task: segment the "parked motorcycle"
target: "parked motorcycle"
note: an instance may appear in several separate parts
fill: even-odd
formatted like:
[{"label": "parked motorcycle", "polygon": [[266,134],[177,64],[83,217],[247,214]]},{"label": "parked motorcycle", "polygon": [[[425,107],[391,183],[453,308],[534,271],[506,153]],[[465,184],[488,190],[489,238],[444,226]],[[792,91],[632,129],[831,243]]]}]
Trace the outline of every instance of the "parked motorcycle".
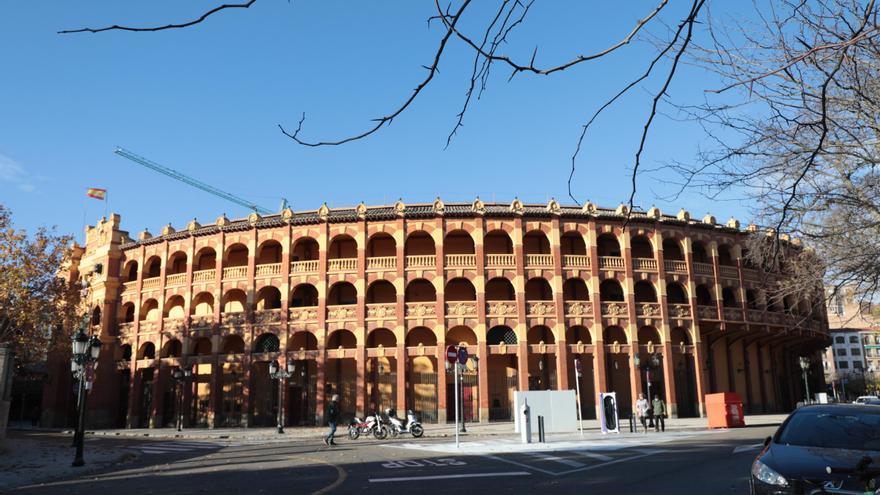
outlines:
[{"label": "parked motorcycle", "polygon": [[355,416],[349,424],[349,436],[353,441],[363,435],[367,436],[371,435],[380,440],[386,438],[389,432],[389,428],[382,422],[382,417],[378,414],[368,416],[362,421]]},{"label": "parked motorcycle", "polygon": [[404,421],[396,416],[396,411],[393,409],[386,409],[385,414],[387,418],[389,429],[393,437],[397,437],[399,434],[410,433],[413,437],[418,438],[424,434],[424,430],[422,426],[415,416],[412,410],[408,410],[406,421]]}]

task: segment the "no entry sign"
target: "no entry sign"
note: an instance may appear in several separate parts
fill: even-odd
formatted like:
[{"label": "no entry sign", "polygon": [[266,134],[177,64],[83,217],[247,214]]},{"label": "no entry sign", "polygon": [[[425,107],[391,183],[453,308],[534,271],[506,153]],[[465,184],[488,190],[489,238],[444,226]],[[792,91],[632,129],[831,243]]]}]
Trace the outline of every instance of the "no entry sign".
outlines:
[{"label": "no entry sign", "polygon": [[456,348],[454,345],[450,345],[446,348],[446,352],[447,360],[450,364],[455,364],[456,361],[458,357]]}]

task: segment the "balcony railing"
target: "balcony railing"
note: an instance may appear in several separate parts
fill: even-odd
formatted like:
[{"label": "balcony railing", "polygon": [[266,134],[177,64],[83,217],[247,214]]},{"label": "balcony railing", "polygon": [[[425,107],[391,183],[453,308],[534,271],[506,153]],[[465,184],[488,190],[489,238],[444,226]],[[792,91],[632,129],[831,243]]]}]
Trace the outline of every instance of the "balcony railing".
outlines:
[{"label": "balcony railing", "polygon": [[515,254],[486,254],[486,268],[515,267]]},{"label": "balcony railing", "polygon": [[332,259],[328,260],[328,271],[332,272],[357,271],[357,258],[340,258],[338,259]]},{"label": "balcony railing", "polygon": [[752,322],[765,322],[765,313],[763,310],[755,309],[749,309],[747,312],[748,320]]},{"label": "balcony railing", "polygon": [[472,301],[456,301],[446,303],[446,315],[449,317],[475,317],[477,314],[476,302]]},{"label": "balcony railing", "polygon": [[269,324],[280,323],[283,309],[265,309],[263,310],[258,310],[254,312],[254,324]]},{"label": "balcony railing", "polygon": [[555,314],[555,303],[551,301],[526,301],[526,315],[535,317],[552,316]]},{"label": "balcony railing", "polygon": [[687,273],[687,265],[686,261],[676,260],[664,260],[665,271],[669,273]]},{"label": "balcony railing", "polygon": [[215,277],[216,270],[212,268],[213,269],[199,270],[193,272],[193,282],[206,282],[213,281]]},{"label": "balcony railing", "polygon": [[562,255],[562,263],[564,267],[571,268],[590,268],[590,257],[587,255]]},{"label": "balcony railing", "polygon": [[432,268],[436,266],[436,255],[432,254],[430,255],[409,255],[405,257],[405,263],[406,269],[413,269]]},{"label": "balcony railing", "polygon": [[503,301],[489,301],[486,305],[486,312],[489,317],[507,317],[516,316],[517,312],[517,308],[516,301],[512,300],[507,300]]},{"label": "balcony railing", "polygon": [[375,303],[373,304],[366,304],[366,319],[396,319],[396,303]]},{"label": "balcony railing", "polygon": [[319,260],[306,260],[304,261],[297,261],[291,262],[290,271],[292,273],[317,273]]},{"label": "balcony railing", "polygon": [[272,263],[268,264],[262,264],[256,265],[255,270],[255,275],[259,277],[260,276],[272,276],[281,274],[281,263]]},{"label": "balcony railing", "polygon": [[396,269],[397,261],[396,256],[388,256],[384,257],[370,257],[366,259],[367,265],[366,269],[370,271],[391,270]]},{"label": "balcony railing", "polygon": [[602,302],[601,305],[602,312],[602,316],[617,317],[626,317],[628,312],[627,303],[623,302]]},{"label": "balcony railing", "polygon": [[152,277],[143,279],[142,290],[155,289],[159,287],[160,277]]},{"label": "balcony railing", "polygon": [[742,310],[738,308],[723,308],[724,319],[730,321],[742,321],[743,319]]},{"label": "balcony railing", "polygon": [[733,266],[729,266],[719,265],[719,273],[721,277],[727,278],[738,279],[739,275],[738,268]]},{"label": "balcony railing", "polygon": [[405,318],[409,319],[412,318],[431,318],[436,317],[436,302],[408,302],[405,306]]},{"label": "balcony railing", "polygon": [[131,291],[135,290],[137,284],[137,280],[123,283],[122,288],[122,292]]},{"label": "balcony railing", "polygon": [[247,278],[247,266],[235,266],[233,267],[227,267],[223,268],[223,279],[232,279]]},{"label": "balcony railing", "polygon": [[698,263],[693,263],[694,269],[695,274],[700,275],[705,275],[712,276],[714,275],[713,266],[711,263]]},{"label": "balcony railing", "polygon": [[699,319],[716,320],[718,319],[718,314],[716,306],[701,305],[697,307],[697,314]]},{"label": "balcony railing", "polygon": [[583,316],[592,316],[593,312],[593,307],[591,301],[574,301],[570,302],[565,302],[565,315],[568,316],[578,317]]},{"label": "balcony railing", "polygon": [[226,312],[221,315],[221,321],[223,325],[230,326],[235,326],[244,325],[247,321],[247,313],[242,311],[240,312]]},{"label": "balcony railing", "polygon": [[177,286],[184,285],[186,280],[186,273],[179,273],[175,274],[171,274],[166,276],[166,286]]},{"label": "balcony railing", "polygon": [[210,328],[214,323],[215,319],[213,314],[208,314],[204,315],[192,315],[191,320],[190,328],[195,329],[199,329]]},{"label": "balcony railing", "polygon": [[118,324],[118,327],[120,334],[124,335],[132,332],[134,326],[134,322],[122,322]]},{"label": "balcony railing", "polygon": [[335,305],[327,307],[327,320],[352,320],[356,319],[357,313],[357,305]]},{"label": "balcony railing", "polygon": [[185,318],[177,317],[164,317],[163,320],[163,325],[164,331],[182,330],[185,325]]},{"label": "balcony railing", "polygon": [[599,256],[599,265],[600,269],[608,269],[623,270],[625,267],[624,258],[620,257],[608,256]]},{"label": "balcony railing", "polygon": [[290,308],[288,319],[291,322],[316,322],[318,319],[318,306],[310,306],[308,307],[302,307]]},{"label": "balcony railing", "polygon": [[633,269],[641,271],[649,271],[656,272],[658,268],[657,260],[652,258],[633,258]]},{"label": "balcony railing", "polygon": [[476,259],[475,254],[446,254],[445,259],[447,268],[459,268],[476,267]]},{"label": "balcony railing", "polygon": [[659,318],[661,313],[660,308],[660,304],[651,302],[635,302],[636,308],[636,314],[641,317],[648,318]]},{"label": "balcony railing", "polygon": [[139,322],[139,333],[149,333],[157,331],[158,328],[155,320],[143,320]]},{"label": "balcony railing", "polygon": [[672,304],[668,304],[668,309],[670,318],[691,318],[691,308],[689,304],[674,304],[670,303]]},{"label": "balcony railing", "polygon": [[526,258],[525,262],[527,267],[553,267],[553,258],[552,254],[526,254]]}]

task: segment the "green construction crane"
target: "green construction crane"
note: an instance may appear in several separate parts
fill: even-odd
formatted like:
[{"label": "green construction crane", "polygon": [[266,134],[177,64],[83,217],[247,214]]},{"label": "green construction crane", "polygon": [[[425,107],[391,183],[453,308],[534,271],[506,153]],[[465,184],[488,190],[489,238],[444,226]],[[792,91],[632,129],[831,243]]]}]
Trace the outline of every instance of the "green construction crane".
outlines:
[{"label": "green construction crane", "polygon": [[[116,154],[155,171],[214,195],[222,198],[249,209],[262,215],[268,215],[273,213],[267,209],[259,206],[232,194],[216,188],[173,169],[163,166],[123,148],[118,147],[113,151]],[[282,209],[287,208],[287,200],[282,198]]]}]

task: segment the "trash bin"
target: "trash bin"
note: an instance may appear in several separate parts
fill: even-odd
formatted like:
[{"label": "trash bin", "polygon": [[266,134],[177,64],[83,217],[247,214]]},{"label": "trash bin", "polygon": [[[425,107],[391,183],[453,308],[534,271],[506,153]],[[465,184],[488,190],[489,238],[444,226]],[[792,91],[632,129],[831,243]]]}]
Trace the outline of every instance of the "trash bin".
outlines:
[{"label": "trash bin", "polygon": [[724,428],[743,427],[745,426],[742,401],[738,394],[726,392],[724,393],[707,394],[705,397],[709,428]]}]

